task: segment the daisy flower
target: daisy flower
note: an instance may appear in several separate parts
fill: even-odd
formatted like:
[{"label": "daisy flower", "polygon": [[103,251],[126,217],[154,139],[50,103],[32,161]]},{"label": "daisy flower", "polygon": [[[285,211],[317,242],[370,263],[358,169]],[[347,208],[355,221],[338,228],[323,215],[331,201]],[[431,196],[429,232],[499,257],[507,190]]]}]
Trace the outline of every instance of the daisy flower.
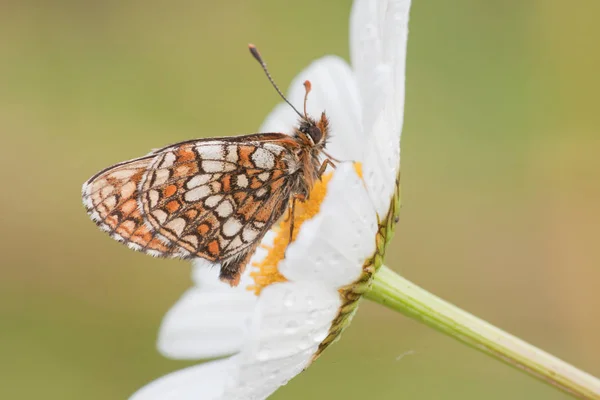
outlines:
[{"label": "daisy flower", "polygon": [[[307,110],[309,115],[319,115],[325,110],[331,122],[331,139],[327,146],[328,152],[341,160],[334,172],[326,174],[315,186],[307,203],[298,203],[294,217],[294,231],[289,244],[289,221],[284,221],[267,234],[252,259],[238,287],[233,288],[217,279],[218,268],[210,268],[200,259],[194,264],[194,285],[168,313],[163,322],[158,341],[159,350],[168,357],[195,359],[231,356],[172,373],[152,382],[135,393],[131,399],[264,399],[310,365],[340,334],[348,324],[382,259],[397,216],[399,195],[400,136],[403,118],[406,43],[410,1],[357,0],[352,8],[350,30],[351,65],[339,57],[327,56],[315,61],[292,82],[288,97],[292,104],[302,104],[305,79],[312,83]],[[298,117],[287,104],[280,104],[268,115],[260,132],[290,132]]]},{"label": "daisy flower", "polygon": [[[264,399],[314,362],[331,343],[338,339],[353,317],[361,298],[368,298],[422,322],[474,348],[576,397],[600,399],[600,380],[458,308],[431,294],[382,265],[386,247],[392,235],[399,209],[400,137],[403,120],[405,62],[410,0],[356,0],[352,9],[350,28],[351,66],[336,56],[327,56],[312,63],[291,84],[289,99],[294,104],[302,104],[305,79],[313,82],[307,112],[316,117],[325,110],[331,122],[331,139],[327,146],[328,152],[343,161],[315,185],[307,202],[297,203],[291,242],[289,220],[284,220],[267,234],[251,260],[238,286],[233,288],[218,280],[218,269],[201,260],[195,262],[193,273],[194,285],[165,316],[159,335],[158,348],[165,356],[183,359],[223,358],[171,373],[148,384],[133,395],[132,400],[197,399]],[[279,104],[260,127],[262,132],[289,132],[296,123],[296,115],[287,105]]]}]

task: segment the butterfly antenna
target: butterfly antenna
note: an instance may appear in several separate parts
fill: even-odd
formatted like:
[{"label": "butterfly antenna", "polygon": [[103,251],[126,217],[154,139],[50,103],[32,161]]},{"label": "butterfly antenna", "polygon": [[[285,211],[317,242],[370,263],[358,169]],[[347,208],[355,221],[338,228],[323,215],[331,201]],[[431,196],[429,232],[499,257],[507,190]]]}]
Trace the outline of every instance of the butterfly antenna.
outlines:
[{"label": "butterfly antenna", "polygon": [[254,58],[258,61],[270,82],[277,92],[281,97],[301,118],[305,119],[306,117],[301,114],[288,100],[283,94],[274,81],[269,72],[266,65],[259,52],[253,44],[249,44],[248,46],[251,53]]},{"label": "butterfly antenna", "polygon": [[307,79],[304,83],[305,90],[304,103],[304,112],[305,118],[308,118],[307,111],[307,103],[308,95],[311,90],[312,86],[310,81],[308,80]]}]

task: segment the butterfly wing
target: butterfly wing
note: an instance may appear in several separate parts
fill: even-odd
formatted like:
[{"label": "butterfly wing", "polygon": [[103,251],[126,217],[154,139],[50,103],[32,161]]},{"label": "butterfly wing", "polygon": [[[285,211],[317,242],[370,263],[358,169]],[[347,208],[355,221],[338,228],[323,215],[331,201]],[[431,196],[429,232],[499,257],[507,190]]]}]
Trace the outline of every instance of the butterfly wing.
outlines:
[{"label": "butterfly wing", "polygon": [[264,235],[281,216],[288,205],[297,168],[293,150],[296,143],[285,134],[259,134],[232,138],[199,140],[181,143],[156,151],[149,156],[116,165],[96,175],[84,185],[84,201],[92,218],[116,239],[126,243],[132,248],[156,256],[187,258],[200,257],[221,264],[221,278],[236,284],[243,269]]},{"label": "butterfly wing", "polygon": [[104,170],[95,175],[83,185],[82,194],[84,205],[92,220],[104,231],[108,233],[115,239],[126,244],[132,249],[137,250],[147,249],[147,251],[164,252],[168,250],[166,244],[154,235],[151,227],[146,224],[138,203],[138,186],[153,160],[153,156],[148,156],[121,163]]}]

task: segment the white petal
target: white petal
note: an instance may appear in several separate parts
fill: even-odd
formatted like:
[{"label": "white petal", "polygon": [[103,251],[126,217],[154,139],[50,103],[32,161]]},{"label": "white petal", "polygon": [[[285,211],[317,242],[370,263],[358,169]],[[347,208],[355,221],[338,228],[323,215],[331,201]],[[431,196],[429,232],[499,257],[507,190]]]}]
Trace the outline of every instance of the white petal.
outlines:
[{"label": "white petal", "polygon": [[361,160],[365,138],[362,133],[361,111],[358,90],[353,73],[348,64],[342,59],[336,56],[326,56],[315,61],[300,73],[291,83],[289,93],[289,100],[302,112],[305,91],[303,83],[308,79],[311,83],[312,89],[308,97],[307,106],[307,111],[310,116],[316,119],[320,118],[322,112],[326,111],[330,121],[330,138],[327,145],[327,151],[333,156],[342,160]]},{"label": "white petal", "polygon": [[280,272],[291,281],[317,280],[332,288],[338,288],[354,281],[359,277],[365,260],[375,252],[375,237],[377,230],[377,220],[373,205],[361,179],[357,176],[352,163],[341,163],[337,168],[328,186],[327,193],[319,212],[314,218],[304,223],[295,242],[288,247],[285,258],[279,265]]},{"label": "white petal", "polygon": [[[158,340],[158,349],[166,357],[181,359],[198,359],[225,356],[239,351],[257,300],[253,291],[248,291],[248,286],[254,283],[249,274],[252,269],[249,265],[243,274],[239,285],[235,288],[219,280],[219,267],[201,259],[194,260],[193,277],[196,287],[188,290],[163,319]],[[249,263],[262,260],[268,252],[259,246]],[[270,230],[260,244],[271,245],[276,234]]]},{"label": "white petal", "polygon": [[363,167],[363,173],[364,181],[378,215],[381,220],[386,216],[390,208],[390,204],[395,190],[398,173],[400,166],[400,144],[399,137],[391,127],[391,123],[389,115],[394,112],[388,108],[378,116],[375,122],[374,128],[376,140],[372,140],[368,141],[365,152]]},{"label": "white petal", "polygon": [[195,288],[189,289],[166,315],[160,328],[157,346],[160,352],[167,357],[181,359],[198,359],[216,357],[233,354],[240,350],[256,303],[256,296],[250,291],[232,289],[227,285],[228,289],[216,291]]},{"label": "white petal", "polygon": [[371,126],[375,118],[373,114],[377,114],[382,107],[380,102],[386,98],[388,94],[392,94],[393,109],[396,111],[394,128],[400,128],[402,124],[404,104],[404,94],[406,47],[407,42],[409,10],[411,4],[411,0],[358,0],[354,2],[351,15],[350,32],[350,48],[352,64],[365,113],[364,120],[368,121],[364,126]]},{"label": "white petal", "polygon": [[232,378],[228,383],[223,399],[264,399],[299,373],[310,364],[320,344],[326,337],[341,304],[341,300],[337,291],[326,287],[321,282],[286,282],[270,285],[264,289],[259,299],[248,339],[240,353],[236,355],[237,371],[231,373]]},{"label": "white petal", "polygon": [[228,377],[228,371],[231,370],[235,363],[235,357],[232,358],[210,362],[173,372],[147,384],[131,396],[129,400],[212,400],[221,399]]},{"label": "white petal", "polygon": [[405,66],[410,0],[357,0],[354,4],[351,17],[350,38],[352,63],[360,93],[363,112],[363,124],[365,135],[369,137],[364,156],[365,180],[379,216],[383,217],[387,212],[394,189],[394,182],[400,164],[400,137],[404,114]]}]

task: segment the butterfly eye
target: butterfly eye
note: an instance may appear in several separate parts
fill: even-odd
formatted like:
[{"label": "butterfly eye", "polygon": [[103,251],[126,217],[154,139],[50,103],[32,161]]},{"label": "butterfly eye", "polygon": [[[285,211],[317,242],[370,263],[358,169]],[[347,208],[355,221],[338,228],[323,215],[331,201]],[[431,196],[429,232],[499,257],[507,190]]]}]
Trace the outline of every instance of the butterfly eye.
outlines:
[{"label": "butterfly eye", "polygon": [[315,144],[319,143],[321,141],[322,137],[322,133],[320,129],[316,126],[310,126],[308,129],[308,133]]}]

